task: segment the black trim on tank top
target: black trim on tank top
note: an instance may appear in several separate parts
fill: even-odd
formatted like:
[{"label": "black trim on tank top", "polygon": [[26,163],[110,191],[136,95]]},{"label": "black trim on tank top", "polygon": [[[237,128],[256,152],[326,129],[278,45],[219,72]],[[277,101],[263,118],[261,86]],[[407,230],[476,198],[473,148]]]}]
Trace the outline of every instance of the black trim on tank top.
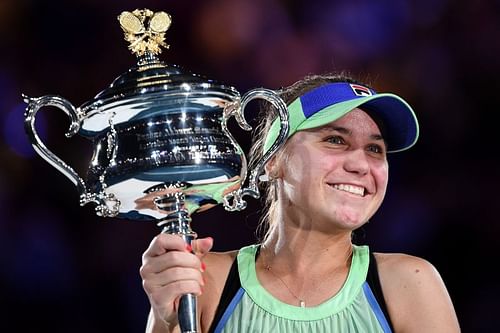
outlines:
[{"label": "black trim on tank top", "polygon": [[237,258],[235,258],[229,272],[219,303],[213,320],[210,326],[208,333],[213,333],[217,325],[221,319],[230,303],[238,291],[241,287],[241,283],[240,281],[237,260]]},{"label": "black trim on tank top", "polygon": [[375,257],[370,250],[370,257],[368,271],[366,281],[370,287],[385,317],[392,332],[394,332],[394,330],[387,308],[380,283],[377,265]]}]

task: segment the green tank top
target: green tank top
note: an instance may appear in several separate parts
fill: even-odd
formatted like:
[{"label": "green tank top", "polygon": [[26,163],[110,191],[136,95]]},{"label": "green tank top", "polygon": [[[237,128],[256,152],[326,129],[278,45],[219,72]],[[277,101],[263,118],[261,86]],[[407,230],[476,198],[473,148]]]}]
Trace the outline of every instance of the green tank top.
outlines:
[{"label": "green tank top", "polygon": [[304,332],[324,333],[329,332],[361,332],[366,333],[375,332],[388,333],[390,329],[366,281],[369,262],[369,250],[367,246],[354,246],[352,261],[348,276],[340,291],[334,296],[318,306],[304,308],[287,304],[277,299],[264,289],[258,280],[255,267],[256,244],[242,248],[238,253],[237,260],[240,281],[242,287],[233,299],[217,328],[215,332],[234,333],[253,332],[257,333]]}]

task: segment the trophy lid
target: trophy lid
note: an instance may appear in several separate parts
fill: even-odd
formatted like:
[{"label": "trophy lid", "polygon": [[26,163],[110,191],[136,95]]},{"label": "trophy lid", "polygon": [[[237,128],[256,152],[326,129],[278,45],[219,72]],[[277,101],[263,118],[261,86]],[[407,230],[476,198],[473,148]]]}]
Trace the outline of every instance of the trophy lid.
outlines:
[{"label": "trophy lid", "polygon": [[157,56],[162,52],[162,47],[168,49],[164,36],[171,24],[171,16],[164,12],[153,12],[148,9],[138,9],[131,12],[125,11],[120,14],[118,19],[125,34],[125,40],[129,42],[129,48],[137,57],[137,64],[115,79],[109,87],[100,92],[91,100],[79,106],[84,118],[80,133],[89,137],[108,130],[111,113],[114,125],[144,118],[151,117],[152,113],[165,112],[168,105],[169,112],[179,112],[180,108],[206,105],[204,107],[222,107],[225,101],[229,101],[240,95],[235,88],[187,71],[176,65],[163,63]]}]

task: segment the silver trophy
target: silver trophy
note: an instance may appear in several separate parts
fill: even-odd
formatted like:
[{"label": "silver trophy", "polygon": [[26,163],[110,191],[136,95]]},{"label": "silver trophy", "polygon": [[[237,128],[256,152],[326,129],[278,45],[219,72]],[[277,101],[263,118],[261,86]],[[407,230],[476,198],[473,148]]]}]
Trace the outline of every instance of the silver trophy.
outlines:
[{"label": "silver trophy", "polygon": [[[25,127],[34,148],[39,155],[73,182],[80,193],[80,205],[95,203],[97,216],[118,217],[135,220],[153,220],[167,233],[178,234],[190,245],[197,235],[190,227],[191,215],[222,203],[228,211],[242,210],[246,208],[245,196],[259,198],[258,182],[264,165],[283,144],[288,134],[288,117],[285,103],[274,91],[266,89],[253,89],[241,96],[237,89],[188,72],[177,66],[163,63],[158,57],[162,47],[167,48],[164,36],[171,23],[171,17],[166,13],[143,9],[122,13],[118,18],[131,51],[138,57],[137,65],[115,79],[110,86],[79,107],[75,107],[61,96],[50,95],[34,98],[24,96],[26,102]],[[71,137],[77,133],[91,140],[94,148],[85,180],[61,159],[51,152],[40,139],[35,128],[35,118],[38,110],[45,106],[56,106],[69,116],[71,123],[66,136]],[[255,99],[262,99],[269,102],[276,109],[281,121],[281,131],[277,141],[256,165],[247,178],[246,156],[227,128],[228,119],[234,116],[240,127],[248,131],[252,129],[244,118],[246,104]],[[179,321],[182,332],[198,332],[196,318],[196,297],[192,294],[182,295],[179,310]]]}]

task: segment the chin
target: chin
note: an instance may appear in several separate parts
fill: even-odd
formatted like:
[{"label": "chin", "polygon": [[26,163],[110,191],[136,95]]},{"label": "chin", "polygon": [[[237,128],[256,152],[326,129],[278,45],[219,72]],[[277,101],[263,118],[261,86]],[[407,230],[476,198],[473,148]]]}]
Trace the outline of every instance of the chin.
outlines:
[{"label": "chin", "polygon": [[354,230],[360,227],[365,224],[367,220],[366,216],[362,216],[356,213],[352,213],[354,214],[347,214],[337,215],[337,219],[336,217],[337,222],[343,226],[348,229]]}]

